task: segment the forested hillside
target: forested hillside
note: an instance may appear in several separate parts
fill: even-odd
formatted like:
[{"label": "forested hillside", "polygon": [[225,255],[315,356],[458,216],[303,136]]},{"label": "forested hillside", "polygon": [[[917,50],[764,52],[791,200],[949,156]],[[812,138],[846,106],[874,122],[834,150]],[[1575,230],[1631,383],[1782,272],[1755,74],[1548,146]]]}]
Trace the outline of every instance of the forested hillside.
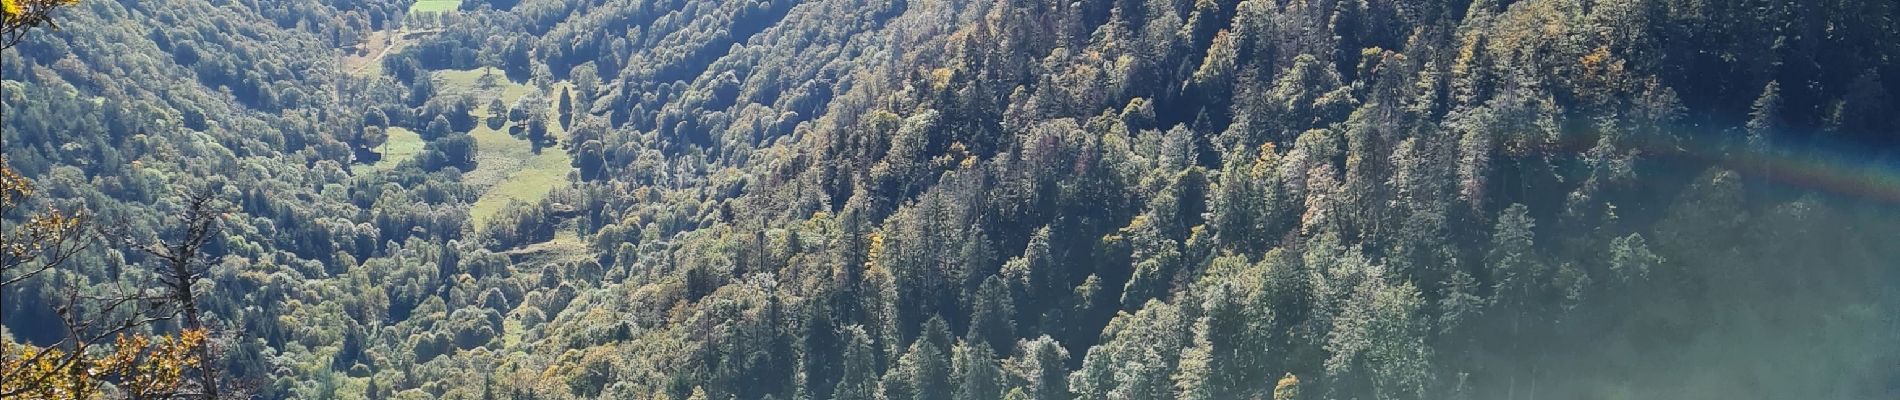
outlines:
[{"label": "forested hillside", "polygon": [[[136,321],[125,332],[206,342],[209,374],[181,376],[257,398],[420,399],[1900,399],[1900,60],[1900,4],[1889,0],[297,0],[80,0],[0,54],[0,123],[8,174],[4,234],[10,247],[51,230],[86,236],[62,262],[0,260],[5,368],[34,346],[71,346],[73,320]],[[99,299],[142,298],[168,292],[164,306],[129,309]],[[84,217],[45,230],[39,215]],[[101,395],[139,397],[136,385],[122,385]]]}]

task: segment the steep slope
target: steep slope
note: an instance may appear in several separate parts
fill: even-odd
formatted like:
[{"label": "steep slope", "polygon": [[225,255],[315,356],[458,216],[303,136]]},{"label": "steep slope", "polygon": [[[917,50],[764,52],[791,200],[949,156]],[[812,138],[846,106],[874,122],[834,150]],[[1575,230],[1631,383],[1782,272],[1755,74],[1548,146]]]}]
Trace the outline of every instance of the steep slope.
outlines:
[{"label": "steep slope", "polygon": [[[852,398],[856,399],[1889,398],[1900,394],[1899,292],[1900,176],[1893,149],[1900,33],[1891,2],[1737,3],[1662,0],[910,1],[468,0],[453,12],[406,14],[412,2],[86,2],[61,32],[35,37],[3,56],[6,158],[47,190],[40,205],[82,206],[139,238],[164,239],[176,189],[212,187],[234,208],[212,252],[212,317],[232,330],[224,363],[267,398]],[[46,344],[61,290],[146,282],[144,255],[101,245],[76,268],[3,292],[9,337]],[[405,41],[359,75],[337,54],[394,34]]]}]

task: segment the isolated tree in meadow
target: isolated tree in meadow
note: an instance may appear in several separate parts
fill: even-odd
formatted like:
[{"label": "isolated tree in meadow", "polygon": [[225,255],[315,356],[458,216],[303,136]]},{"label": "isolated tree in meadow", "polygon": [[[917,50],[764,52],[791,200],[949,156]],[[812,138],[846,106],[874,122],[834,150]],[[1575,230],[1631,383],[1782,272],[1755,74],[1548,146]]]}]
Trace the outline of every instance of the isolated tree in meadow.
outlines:
[{"label": "isolated tree in meadow", "polygon": [[487,117],[485,121],[490,129],[499,130],[507,120],[509,111],[499,98],[494,98],[488,103],[486,109]]},{"label": "isolated tree in meadow", "polygon": [[559,122],[563,129],[570,129],[574,118],[573,99],[573,91],[571,87],[563,87],[557,99],[557,113],[559,117]]},{"label": "isolated tree in meadow", "polygon": [[516,101],[509,109],[507,115],[508,121],[518,123],[522,122],[528,119],[530,115],[534,112],[533,101],[530,96],[523,96]]},{"label": "isolated tree in meadow", "polygon": [[477,88],[487,89],[497,87],[499,84],[499,77],[495,74],[495,70],[491,68],[483,68],[483,74],[477,78]]},{"label": "isolated tree in meadow", "polygon": [[524,137],[537,146],[542,146],[548,144],[550,140],[550,130],[548,118],[545,113],[532,113],[526,121],[524,132]]}]

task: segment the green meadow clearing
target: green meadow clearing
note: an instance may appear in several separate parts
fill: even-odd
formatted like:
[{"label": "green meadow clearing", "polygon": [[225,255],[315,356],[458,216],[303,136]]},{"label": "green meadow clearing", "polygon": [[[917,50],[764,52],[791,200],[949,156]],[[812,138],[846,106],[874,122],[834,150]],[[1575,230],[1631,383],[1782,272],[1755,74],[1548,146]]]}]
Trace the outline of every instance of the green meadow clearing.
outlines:
[{"label": "green meadow clearing", "polygon": [[[549,191],[567,184],[567,176],[572,169],[571,156],[558,144],[542,146],[537,153],[531,141],[510,135],[506,125],[500,130],[490,129],[484,122],[468,133],[477,141],[476,168],[464,174],[464,182],[486,190],[470,209],[470,220],[478,229],[511,202],[534,204],[546,197]],[[509,81],[498,71],[492,71],[498,78],[496,87],[482,88],[478,83],[485,70],[464,70],[438,71],[434,75],[443,93],[460,93],[473,96],[479,104],[487,104],[489,100],[498,98],[506,105],[537,90],[533,85]],[[566,137],[566,131],[557,124],[550,124],[549,136],[558,142]],[[490,116],[485,107],[477,107],[473,115],[485,121]],[[567,84],[562,83],[551,87],[554,94]],[[551,101],[550,108],[543,111],[551,114],[555,112]]]},{"label": "green meadow clearing", "polygon": [[[567,184],[568,175],[572,170],[571,157],[559,143],[566,137],[565,129],[558,124],[549,124],[549,136],[556,143],[544,145],[538,149],[527,139],[510,135],[511,124],[492,130],[483,122],[467,133],[477,141],[476,168],[463,174],[463,182],[483,190],[482,196],[471,206],[469,218],[478,229],[512,202],[519,202],[532,205],[544,199],[550,191]],[[499,78],[493,87],[479,87],[480,77],[491,71],[477,69],[436,71],[432,74],[442,93],[467,95],[484,105],[495,98],[508,105],[536,91],[535,86],[506,80],[498,70],[492,71]],[[389,127],[387,143],[377,149],[383,157],[375,162],[352,165],[350,170],[357,175],[389,170],[417,156],[426,143],[417,132],[401,127]],[[477,107],[472,114],[483,121],[490,117],[486,107]],[[570,84],[562,82],[551,87],[550,97]],[[550,101],[549,108],[543,111],[556,118],[555,102]]]},{"label": "green meadow clearing", "polygon": [[418,133],[402,127],[390,127],[385,130],[388,138],[382,146],[378,147],[377,151],[382,157],[373,164],[357,164],[351,166],[352,172],[359,175],[379,171],[386,171],[394,168],[400,164],[416,157],[423,149],[425,142]]},{"label": "green meadow clearing", "polygon": [[411,7],[409,11],[412,14],[426,12],[443,12],[456,10],[460,5],[460,0],[417,0]]}]

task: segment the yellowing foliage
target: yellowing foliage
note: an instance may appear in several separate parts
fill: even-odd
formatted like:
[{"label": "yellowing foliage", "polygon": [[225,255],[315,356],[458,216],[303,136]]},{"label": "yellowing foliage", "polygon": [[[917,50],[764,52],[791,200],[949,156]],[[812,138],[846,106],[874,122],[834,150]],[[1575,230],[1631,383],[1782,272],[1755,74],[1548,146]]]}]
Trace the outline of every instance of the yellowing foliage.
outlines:
[{"label": "yellowing foliage", "polygon": [[[0,207],[10,209],[18,204],[19,200],[31,196],[35,190],[27,180],[9,167],[0,166]],[[1,1],[12,1],[10,0],[0,0]]]},{"label": "yellowing foliage", "polygon": [[1625,62],[1611,53],[1609,46],[1599,46],[1591,52],[1579,57],[1577,64],[1580,70],[1582,83],[1578,89],[1579,95],[1596,104],[1607,103],[1618,95],[1631,81],[1625,72]]},{"label": "yellowing foliage", "polygon": [[79,0],[0,0],[0,11],[7,19],[6,23],[10,25],[20,22],[31,22],[29,21],[15,21],[19,17],[43,12],[57,7],[77,4]]},{"label": "yellowing foliage", "polygon": [[1299,397],[1299,380],[1295,375],[1288,373],[1278,380],[1273,391],[1273,400],[1291,400]]},{"label": "yellowing foliage", "polygon": [[116,393],[131,398],[162,398],[178,392],[186,381],[185,372],[188,367],[197,363],[197,350],[204,345],[207,337],[203,330],[186,330],[175,337],[167,336],[119,335],[108,351],[94,355],[84,350],[89,347],[82,343],[78,354],[69,354],[58,348],[40,348],[7,340],[0,340],[0,377],[0,397],[44,399],[88,399],[100,397],[109,383]]},{"label": "yellowing foliage", "polygon": [[51,11],[61,7],[77,4],[78,0],[0,0],[0,49],[9,48],[24,38],[24,34],[32,28],[46,25],[58,28],[51,20]]},{"label": "yellowing foliage", "polygon": [[954,71],[948,68],[937,68],[930,71],[929,82],[932,90],[939,91],[946,90],[952,82],[955,75]]},{"label": "yellowing foliage", "polygon": [[52,242],[78,229],[81,218],[77,215],[69,216],[57,210],[52,210],[45,213],[33,216],[14,230],[3,247],[9,257],[16,259],[24,259],[41,252]]},{"label": "yellowing foliage", "polygon": [[957,169],[967,170],[975,167],[977,161],[974,155],[970,154],[966,145],[960,141],[955,141],[949,147],[948,153],[944,156],[946,160],[955,160]]},{"label": "yellowing foliage", "polygon": [[[202,330],[187,330],[174,337],[119,334],[108,347],[93,342],[107,336],[71,337],[70,348],[44,348],[0,338],[0,398],[57,399],[89,399],[110,395],[132,398],[167,398],[178,392],[185,381],[185,370],[196,363],[207,336]],[[0,234],[0,272],[5,272],[0,287],[17,282],[62,264],[84,243],[84,213],[49,210],[29,215]],[[37,192],[31,182],[0,161],[0,213],[7,213],[25,205],[25,200]],[[21,4],[15,0],[5,0],[9,18],[15,18]]]},{"label": "yellowing foliage", "polygon": [[[65,213],[59,210],[50,210],[25,216],[25,220],[11,225],[0,234],[0,270],[6,275],[0,281],[0,287],[21,281],[62,262],[75,251],[82,241],[84,217],[82,212]],[[10,214],[36,192],[32,183],[7,166],[0,159],[0,214]]]},{"label": "yellowing foliage", "polygon": [[1276,170],[1279,166],[1282,155],[1279,151],[1276,144],[1270,141],[1262,144],[1259,148],[1257,157],[1254,162],[1250,167],[1249,172],[1253,179],[1266,179],[1276,172]]},{"label": "yellowing foliage", "polygon": [[1622,60],[1615,59],[1607,46],[1599,46],[1595,50],[1579,59],[1579,63],[1586,77],[1601,79],[1612,78],[1622,73],[1624,66]]},{"label": "yellowing foliage", "polygon": [[881,232],[874,232],[868,236],[868,255],[865,267],[868,269],[873,269],[877,268],[885,248],[884,239]]}]

